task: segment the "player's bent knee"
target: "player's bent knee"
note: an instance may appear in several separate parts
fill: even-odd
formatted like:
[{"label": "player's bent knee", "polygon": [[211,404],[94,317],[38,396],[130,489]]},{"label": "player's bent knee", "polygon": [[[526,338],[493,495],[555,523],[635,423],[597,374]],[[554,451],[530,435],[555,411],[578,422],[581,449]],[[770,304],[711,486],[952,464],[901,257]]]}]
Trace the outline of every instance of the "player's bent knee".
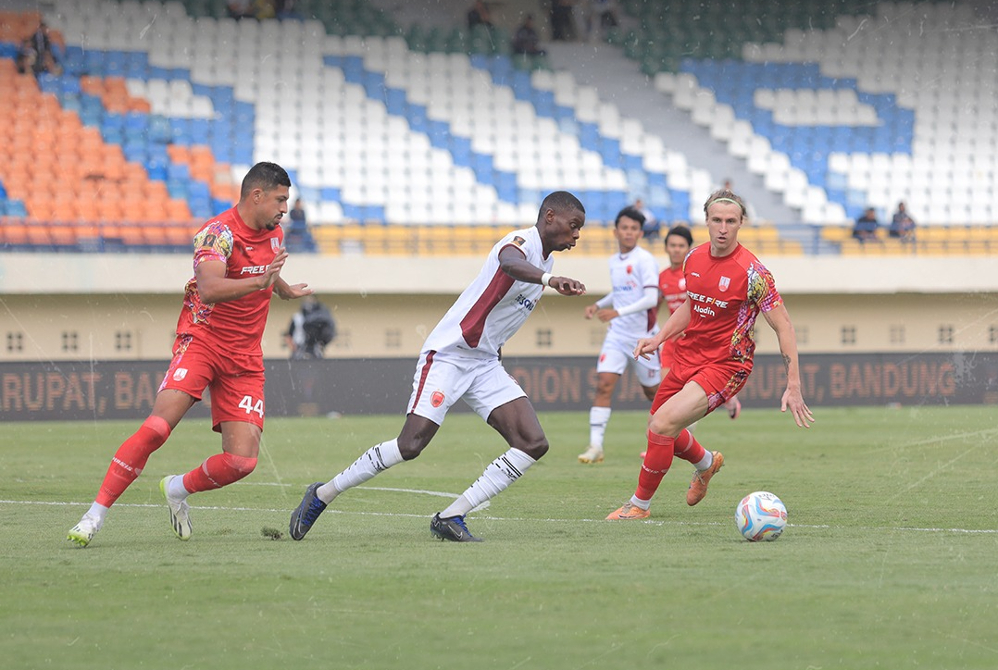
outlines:
[{"label": "player's bent knee", "polygon": [[257,458],[244,457],[233,454],[225,453],[224,456],[227,466],[236,474],[241,478],[246,476],[253,472],[258,462]]},{"label": "player's bent knee", "polygon": [[653,415],[649,421],[648,426],[649,431],[656,434],[668,436],[673,435],[676,429],[672,422],[663,417]]},{"label": "player's bent knee", "polygon": [[535,460],[538,460],[546,454],[549,448],[549,442],[544,438],[541,439],[518,447],[516,447]]}]

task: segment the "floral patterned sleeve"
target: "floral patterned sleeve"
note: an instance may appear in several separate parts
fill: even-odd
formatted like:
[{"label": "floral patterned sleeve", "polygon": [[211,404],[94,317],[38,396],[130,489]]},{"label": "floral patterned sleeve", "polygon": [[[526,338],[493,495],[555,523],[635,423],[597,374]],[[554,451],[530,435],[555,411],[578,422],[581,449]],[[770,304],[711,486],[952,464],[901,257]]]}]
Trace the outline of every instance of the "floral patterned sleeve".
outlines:
[{"label": "floral patterned sleeve", "polygon": [[773,276],[761,263],[756,262],[749,267],[748,286],[748,299],[759,306],[761,311],[768,312],[782,304],[782,298],[776,288]]},{"label": "floral patterned sleeve", "polygon": [[220,261],[226,264],[233,251],[233,235],[228,226],[220,222],[212,222],[197,233],[193,240],[194,248],[194,267],[205,261]]}]

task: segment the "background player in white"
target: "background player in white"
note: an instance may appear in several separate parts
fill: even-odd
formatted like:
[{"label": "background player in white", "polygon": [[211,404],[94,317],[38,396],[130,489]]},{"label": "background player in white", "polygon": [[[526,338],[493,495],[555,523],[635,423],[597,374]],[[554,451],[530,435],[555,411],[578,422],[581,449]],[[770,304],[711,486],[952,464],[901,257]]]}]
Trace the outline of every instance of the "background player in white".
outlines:
[{"label": "background player in white", "polygon": [[657,309],[660,297],[658,285],[659,275],[657,262],[652,254],[638,245],[643,233],[644,215],[634,207],[626,207],[617,214],[614,233],[620,251],[609,258],[612,292],[584,310],[586,319],[595,317],[609,326],[597,363],[597,388],[590,414],[590,443],[588,449],[577,457],[580,463],[598,463],[604,460],[604,436],[611,413],[612,395],[620,377],[630,364],[649,402],[654,398],[660,381],[660,363],[658,357],[634,357],[633,352],[638,340],[650,338],[657,333]]},{"label": "background player in white", "polygon": [[289,522],[292,539],[302,540],[323,510],[339,494],[369,480],[390,467],[417,457],[435,435],[451,406],[461,398],[505,438],[510,448],[486,468],[482,476],[448,507],[433,517],[429,529],[438,538],[453,541],[479,541],[467,529],[464,518],[469,511],[503,491],[548,451],[548,443],[531,402],[501,364],[500,348],[523,324],[541,297],[545,284],[567,296],[584,294],[585,286],[574,279],[552,276],[553,252],[574,248],[585,221],[585,210],[576,196],[560,190],[545,197],[535,226],[509,233],[492,248],[478,277],[465,290],[427,338],[417,364],[405,422],[398,437],[371,447],[345,470],[326,483],[311,484]]}]

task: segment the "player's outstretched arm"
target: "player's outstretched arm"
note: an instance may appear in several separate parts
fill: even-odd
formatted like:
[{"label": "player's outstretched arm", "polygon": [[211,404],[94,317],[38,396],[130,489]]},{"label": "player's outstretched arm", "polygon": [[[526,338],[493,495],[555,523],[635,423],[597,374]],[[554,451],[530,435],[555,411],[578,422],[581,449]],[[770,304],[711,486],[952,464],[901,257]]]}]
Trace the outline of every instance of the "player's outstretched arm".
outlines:
[{"label": "player's outstretched arm", "polygon": [[564,296],[581,295],[585,293],[585,286],[581,282],[567,277],[555,276],[546,277],[543,270],[528,262],[522,252],[511,246],[507,246],[499,253],[500,269],[515,280],[541,284],[546,284]]},{"label": "player's outstretched arm", "polygon": [[214,304],[238,299],[249,294],[269,287],[278,279],[280,271],[289,254],[282,248],[275,257],[273,262],[259,274],[243,278],[232,278],[226,277],[226,265],[223,261],[211,260],[206,260],[197,264],[195,268],[195,275],[200,296],[203,301]]},{"label": "player's outstretched arm", "polygon": [[302,283],[291,285],[281,278],[279,276],[274,283],[275,291],[281,299],[286,300],[298,299],[315,293],[306,283]]},{"label": "player's outstretched arm", "polygon": [[674,311],[656,335],[650,338],[639,340],[634,351],[635,358],[642,357],[646,358],[655,353],[664,341],[678,337],[686,328],[689,324],[691,316],[690,300],[688,299]]},{"label": "player's outstretched arm", "polygon": [[815,420],[802,395],[798,355],[795,332],[788,313],[783,304],[763,314],[769,324],[777,334],[780,349],[787,375],[787,387],[781,399],[781,411],[786,412],[789,408],[796,424],[800,427],[808,428]]}]

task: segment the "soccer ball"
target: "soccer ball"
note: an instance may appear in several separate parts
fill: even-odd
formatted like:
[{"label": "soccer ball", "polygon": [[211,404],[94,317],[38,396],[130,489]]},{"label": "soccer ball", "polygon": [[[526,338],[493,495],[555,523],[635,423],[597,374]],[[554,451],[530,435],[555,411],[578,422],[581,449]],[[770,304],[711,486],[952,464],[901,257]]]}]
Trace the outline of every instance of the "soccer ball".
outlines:
[{"label": "soccer ball", "polygon": [[757,491],[745,496],[736,507],[735,514],[736,526],[743,536],[750,541],[774,541],[782,534],[787,522],[787,511],[783,502],[774,494],[763,491]]}]

